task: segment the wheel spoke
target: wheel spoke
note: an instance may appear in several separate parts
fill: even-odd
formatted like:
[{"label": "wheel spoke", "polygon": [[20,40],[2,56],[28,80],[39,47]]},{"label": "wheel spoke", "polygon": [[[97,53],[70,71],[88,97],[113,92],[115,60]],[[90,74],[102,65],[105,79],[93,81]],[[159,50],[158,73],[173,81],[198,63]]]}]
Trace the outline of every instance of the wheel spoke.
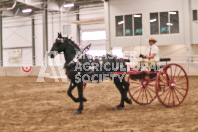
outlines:
[{"label": "wheel spoke", "polygon": [[172,68],[170,65],[171,77],[171,78],[170,78],[172,82]]},{"label": "wheel spoke", "polygon": [[181,83],[176,83],[174,84],[178,85],[186,84],[188,82],[185,82]]},{"label": "wheel spoke", "polygon": [[148,103],[148,99],[146,89],[145,90],[145,94],[147,103]]},{"label": "wheel spoke", "polygon": [[142,88],[137,98],[137,100],[138,100],[142,91]]},{"label": "wheel spoke", "polygon": [[135,89],[141,86],[141,85],[137,86],[130,87],[130,90]]},{"label": "wheel spoke", "polygon": [[138,90],[134,92],[133,96],[139,91],[142,89],[140,87]]},{"label": "wheel spoke", "polygon": [[146,89],[152,99],[153,99],[153,97],[149,91],[150,90]]},{"label": "wheel spoke", "polygon": [[173,101],[174,106],[175,105],[175,101],[174,94],[174,90],[172,91]]},{"label": "wheel spoke", "polygon": [[167,83],[161,80],[160,80],[162,83],[167,84]]},{"label": "wheel spoke", "polygon": [[149,84],[147,85],[155,87],[155,85],[153,84]]},{"label": "wheel spoke", "polygon": [[[170,90],[168,86],[167,89],[159,96],[161,96],[169,90]],[[166,87],[165,86],[165,88],[166,88]]]},{"label": "wheel spoke", "polygon": [[168,68],[167,70],[167,74],[166,72],[167,79],[165,80],[171,81],[172,80],[172,76],[171,66],[169,66],[170,71],[171,73],[169,75],[168,73]]},{"label": "wheel spoke", "polygon": [[170,94],[168,102],[168,106],[170,104],[170,100],[172,91],[170,89]]},{"label": "wheel spoke", "polygon": [[176,87],[175,89],[183,98],[184,96]]},{"label": "wheel spoke", "polygon": [[185,76],[180,77],[178,80],[175,81],[177,82],[181,81]]},{"label": "wheel spoke", "polygon": [[142,91],[142,104],[144,101],[143,102],[144,99],[144,88]]},{"label": "wheel spoke", "polygon": [[174,89],[174,92],[178,101],[178,104],[180,102],[178,97]]},{"label": "wheel spoke", "polygon": [[149,87],[148,86],[146,87],[152,91],[152,92],[157,93]]},{"label": "wheel spoke", "polygon": [[182,70],[181,68],[180,71],[177,76],[179,76]]},{"label": "wheel spoke", "polygon": [[180,89],[186,91],[187,89],[177,86],[174,86],[178,89]]},{"label": "wheel spoke", "polygon": [[166,95],[163,102],[165,102],[166,99],[170,91],[171,90],[169,90]]},{"label": "wheel spoke", "polygon": [[162,74],[162,76],[166,81],[168,79],[163,76],[164,75],[166,74]]},{"label": "wheel spoke", "polygon": [[177,69],[177,67],[176,65],[175,72],[173,77],[173,81],[174,81]]}]

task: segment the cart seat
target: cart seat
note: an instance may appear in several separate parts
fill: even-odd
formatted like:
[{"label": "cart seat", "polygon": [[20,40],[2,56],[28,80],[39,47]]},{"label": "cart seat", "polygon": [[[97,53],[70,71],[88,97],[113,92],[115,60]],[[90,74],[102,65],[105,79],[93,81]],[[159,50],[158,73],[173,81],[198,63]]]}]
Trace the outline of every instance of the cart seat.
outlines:
[{"label": "cart seat", "polygon": [[160,58],[160,62],[167,61],[171,61],[171,59],[169,58]]}]

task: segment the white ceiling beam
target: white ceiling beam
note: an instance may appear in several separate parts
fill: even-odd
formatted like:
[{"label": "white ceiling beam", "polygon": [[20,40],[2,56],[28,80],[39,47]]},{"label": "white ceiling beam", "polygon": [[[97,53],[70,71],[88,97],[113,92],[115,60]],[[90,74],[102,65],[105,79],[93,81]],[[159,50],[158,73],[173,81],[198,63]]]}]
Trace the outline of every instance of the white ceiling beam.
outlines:
[{"label": "white ceiling beam", "polygon": [[17,0],[17,2],[23,3],[23,4],[31,6],[37,8],[41,9],[43,4],[44,4],[43,0]]},{"label": "white ceiling beam", "polygon": [[14,2],[12,6],[13,7],[0,8],[0,12],[1,11],[11,10],[15,8],[17,1],[17,0],[12,1]]}]

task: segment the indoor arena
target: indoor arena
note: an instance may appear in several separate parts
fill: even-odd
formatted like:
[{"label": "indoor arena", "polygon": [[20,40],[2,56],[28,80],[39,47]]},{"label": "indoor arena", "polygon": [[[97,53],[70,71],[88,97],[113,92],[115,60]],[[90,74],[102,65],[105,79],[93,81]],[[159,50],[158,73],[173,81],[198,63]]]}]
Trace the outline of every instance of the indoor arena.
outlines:
[{"label": "indoor arena", "polygon": [[198,24],[198,0],[0,0],[0,120],[0,131],[3,132],[46,132],[82,132],[177,132],[198,132],[198,126]]}]

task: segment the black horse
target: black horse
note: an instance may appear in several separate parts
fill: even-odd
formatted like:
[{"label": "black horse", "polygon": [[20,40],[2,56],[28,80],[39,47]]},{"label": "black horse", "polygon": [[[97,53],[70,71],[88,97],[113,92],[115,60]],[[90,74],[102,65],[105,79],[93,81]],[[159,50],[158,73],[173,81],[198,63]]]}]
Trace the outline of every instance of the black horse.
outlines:
[{"label": "black horse", "polygon": [[[101,57],[91,58],[93,57],[87,54],[83,54],[78,45],[73,42],[72,40],[67,37],[62,37],[61,33],[58,33],[58,36],[54,43],[50,53],[51,58],[54,58],[55,55],[51,51],[55,51],[59,53],[63,52],[64,54],[66,63],[65,63],[64,67],[66,70],[66,74],[70,80],[70,86],[67,92],[68,96],[71,97],[74,102],[80,102],[79,108],[76,110],[74,114],[81,114],[83,109],[83,102],[86,102],[87,100],[83,95],[83,82],[89,81],[93,81],[98,82],[108,77],[109,78],[114,82],[119,91],[121,95],[121,103],[116,107],[119,111],[120,110],[124,108],[124,102],[129,103],[127,104],[132,104],[132,102],[127,96],[127,92],[129,87],[129,83],[125,81],[124,76],[126,75],[119,76],[119,74],[115,74],[115,72],[117,73],[121,72],[121,70],[126,68],[125,62],[126,60],[117,57],[112,55],[107,54],[107,55]],[[77,85],[79,98],[75,98],[72,94],[72,91]],[[106,75],[105,77],[103,76],[102,77],[99,75]]]}]

